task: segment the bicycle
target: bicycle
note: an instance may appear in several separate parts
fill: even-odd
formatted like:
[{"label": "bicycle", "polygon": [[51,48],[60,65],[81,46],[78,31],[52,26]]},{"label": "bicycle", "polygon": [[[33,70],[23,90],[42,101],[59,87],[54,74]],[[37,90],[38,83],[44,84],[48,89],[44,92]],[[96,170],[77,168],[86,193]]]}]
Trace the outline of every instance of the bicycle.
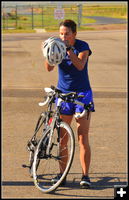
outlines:
[{"label": "bicycle", "polygon": [[[65,94],[58,89],[53,86],[49,88],[43,88],[47,94],[47,98],[44,102],[40,102],[38,106],[43,106],[47,105],[46,111],[41,113],[38,119],[34,133],[31,139],[27,144],[27,147],[30,153],[29,166],[24,165],[23,167],[29,167],[29,171],[32,178],[33,176],[35,186],[43,192],[49,193],[55,190],[60,185],[67,175],[71,167],[74,155],[75,147],[75,140],[73,131],[71,127],[66,123],[62,121],[60,114],[61,109],[61,105],[63,101],[70,102],[81,105],[85,108],[83,112],[75,115],[76,119],[82,117],[88,112],[88,114],[90,109],[94,103],[91,102],[87,105],[78,101],[77,98],[79,97],[76,92],[72,92]],[[61,173],[60,179],[55,183],[52,182],[52,180],[56,175]],[[41,130],[41,134],[39,138],[38,137],[39,130]],[[53,107],[55,104],[55,100],[57,105]]]}]

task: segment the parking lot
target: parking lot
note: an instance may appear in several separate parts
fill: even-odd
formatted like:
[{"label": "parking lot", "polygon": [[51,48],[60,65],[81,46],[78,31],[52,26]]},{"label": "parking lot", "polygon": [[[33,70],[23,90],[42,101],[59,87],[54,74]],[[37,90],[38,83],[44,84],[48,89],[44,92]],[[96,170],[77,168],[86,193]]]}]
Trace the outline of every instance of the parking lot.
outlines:
[{"label": "parking lot", "polygon": [[[45,194],[35,188],[33,181],[29,176],[28,169],[22,168],[22,164],[28,164],[28,152],[26,149],[26,145],[33,133],[37,119],[42,109],[38,106],[38,102],[42,101],[43,95],[43,88],[57,84],[58,74],[56,67],[53,72],[47,72],[44,66],[44,59],[41,50],[41,42],[51,36],[58,36],[58,32],[48,33],[14,34],[3,34],[3,41],[2,64],[2,182],[2,198],[14,199],[25,198],[46,198],[56,198],[54,199],[63,198],[88,198],[95,199],[97,198],[110,199],[114,197],[114,185],[127,185],[127,34],[126,30],[111,30],[109,31],[86,31],[78,32],[77,38],[87,41],[93,53],[89,60],[89,76],[94,96],[95,108],[96,112],[92,114],[90,133],[90,138],[91,152],[92,156],[91,161],[90,174],[92,185],[91,189],[80,189],[79,184],[81,177],[81,168],[79,160],[79,147],[76,137],[76,150],[73,163],[68,176],[68,181],[66,187],[59,187],[54,194]],[[75,122],[73,119],[72,127],[77,137]]]}]

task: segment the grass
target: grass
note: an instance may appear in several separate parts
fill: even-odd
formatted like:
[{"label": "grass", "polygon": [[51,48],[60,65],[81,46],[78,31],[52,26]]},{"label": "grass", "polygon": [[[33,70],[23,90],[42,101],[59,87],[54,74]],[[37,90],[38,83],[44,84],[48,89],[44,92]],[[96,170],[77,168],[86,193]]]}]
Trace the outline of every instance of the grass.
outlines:
[{"label": "grass", "polygon": [[[38,29],[44,28],[48,31],[57,31],[58,29],[59,22],[63,20],[55,20],[54,17],[54,9],[56,8],[48,7],[39,8],[41,7],[37,8],[33,8],[33,17],[32,14],[32,9],[25,10],[31,14],[29,15],[26,14],[28,13],[20,14],[17,11],[17,17],[14,12],[10,13],[10,16],[7,18],[3,18],[3,33],[21,32],[35,32],[34,28],[40,28]],[[96,21],[93,19],[88,18],[88,16],[99,16],[110,17],[127,19],[127,6],[119,5],[110,5],[103,6],[103,3],[101,6],[95,5],[89,5],[83,4],[82,9],[81,25],[82,24],[94,24]],[[74,5],[74,6],[69,7],[68,8],[66,4],[64,7],[65,13],[65,18],[74,20],[78,25],[78,7]],[[92,27],[82,26],[77,30],[91,30],[95,29]],[[5,29],[5,28],[8,24],[8,27],[16,27],[16,29]]]},{"label": "grass", "polygon": [[8,30],[5,29],[3,30],[2,31],[3,34],[10,33],[35,33],[37,31],[30,29],[6,29]]},{"label": "grass", "polygon": [[110,5],[106,6],[83,6],[83,12],[82,10],[83,16],[100,16],[107,17],[118,18],[127,19],[127,7],[125,6],[116,5],[112,6],[113,5]]},{"label": "grass", "polygon": [[[37,31],[34,29],[3,29],[2,32],[3,34],[10,33],[34,33]],[[82,27],[78,28],[78,31],[89,30],[95,30],[95,28],[93,27],[88,26],[90,27],[87,26],[80,26]],[[47,32],[51,32],[58,31],[59,30],[57,26],[56,28],[56,26],[51,28],[52,27],[47,26],[49,27],[45,27],[45,29]]]},{"label": "grass", "polygon": [[[44,15],[42,18],[42,15],[38,15],[34,16],[33,21],[33,25],[36,27],[45,27],[50,26],[50,23],[54,28],[54,26],[58,27],[59,23],[62,20],[55,20],[54,21],[53,16],[51,13],[51,16],[50,14],[48,18],[48,15]],[[29,26],[32,27],[32,18],[33,17],[29,16],[25,18],[25,20],[20,17],[17,20],[17,26],[20,30],[20,27],[25,29],[26,26],[28,28]],[[8,27],[15,27],[16,25],[16,20],[8,19]],[[94,19],[84,18],[82,21],[83,24],[90,23],[94,23],[95,21]],[[72,16],[70,15],[72,14],[67,14],[67,18],[66,16],[65,18],[71,19],[75,21],[77,24],[77,14]]]}]

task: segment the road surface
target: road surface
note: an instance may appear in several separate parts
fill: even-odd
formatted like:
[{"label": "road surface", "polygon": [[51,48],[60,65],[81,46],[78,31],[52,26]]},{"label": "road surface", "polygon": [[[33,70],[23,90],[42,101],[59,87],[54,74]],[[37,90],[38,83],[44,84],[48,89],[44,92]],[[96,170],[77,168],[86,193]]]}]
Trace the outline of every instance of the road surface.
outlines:
[{"label": "road surface", "polygon": [[66,187],[59,187],[54,194],[44,194],[34,187],[33,181],[29,176],[27,169],[22,168],[22,164],[28,164],[28,152],[26,149],[26,145],[34,130],[36,122],[40,112],[42,111],[38,104],[43,98],[43,88],[52,85],[56,85],[58,76],[56,68],[50,73],[45,70],[44,61],[41,50],[41,42],[51,36],[58,36],[57,32],[53,33],[13,34],[7,34],[3,36],[2,69],[2,198],[23,198],[31,198],[35,199],[42,198],[56,199],[61,198],[88,198],[92,199],[99,198],[104,198],[109,199],[114,197],[114,185],[125,185],[127,182],[127,35],[126,31],[98,31],[91,32],[85,31],[83,32],[78,32],[77,37],[88,42],[93,53],[89,60],[89,72],[90,80],[94,95],[95,107],[96,112],[92,114],[90,133],[90,141],[92,158],[91,161],[90,174],[92,185],[91,189],[87,190],[80,189],[79,184],[82,175],[79,157],[79,148],[77,139],[75,119],[72,123],[73,130],[75,131],[76,145],[76,150],[74,160],[68,177],[68,181]]}]

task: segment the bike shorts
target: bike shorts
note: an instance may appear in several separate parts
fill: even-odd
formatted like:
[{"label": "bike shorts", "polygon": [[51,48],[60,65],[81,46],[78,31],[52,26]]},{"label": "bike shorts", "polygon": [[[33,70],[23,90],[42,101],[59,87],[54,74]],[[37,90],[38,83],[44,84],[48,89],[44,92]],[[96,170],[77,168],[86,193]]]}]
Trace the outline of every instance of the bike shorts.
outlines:
[{"label": "bike shorts", "polygon": [[[72,115],[76,113],[82,113],[84,109],[84,107],[80,105],[69,102],[62,102],[61,109],[61,114],[64,115]],[[91,112],[94,112],[95,111],[94,106],[93,97],[92,90],[88,90],[90,91],[76,93],[80,96],[81,96],[83,97],[79,97],[77,100],[81,102],[86,104],[87,106],[91,101],[93,104],[93,105],[90,109]],[[57,99],[56,102],[57,104]]]}]

